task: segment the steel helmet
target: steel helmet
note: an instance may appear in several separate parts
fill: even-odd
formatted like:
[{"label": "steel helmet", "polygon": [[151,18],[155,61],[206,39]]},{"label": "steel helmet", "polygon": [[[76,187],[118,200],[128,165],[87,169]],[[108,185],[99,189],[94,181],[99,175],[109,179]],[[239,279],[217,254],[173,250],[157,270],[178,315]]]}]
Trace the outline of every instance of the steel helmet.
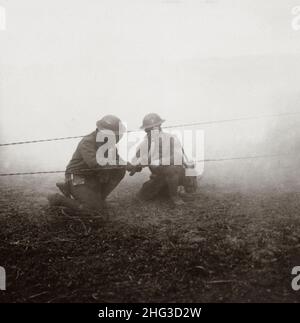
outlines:
[{"label": "steel helmet", "polygon": [[143,125],[139,128],[143,129],[154,128],[152,127],[160,126],[165,120],[161,118],[158,114],[154,113],[150,113],[146,115],[143,120]]},{"label": "steel helmet", "polygon": [[125,126],[119,118],[113,115],[106,115],[101,119],[97,121],[96,125],[99,131],[100,130],[108,130],[112,131],[116,134],[122,134],[126,131],[126,127]]}]

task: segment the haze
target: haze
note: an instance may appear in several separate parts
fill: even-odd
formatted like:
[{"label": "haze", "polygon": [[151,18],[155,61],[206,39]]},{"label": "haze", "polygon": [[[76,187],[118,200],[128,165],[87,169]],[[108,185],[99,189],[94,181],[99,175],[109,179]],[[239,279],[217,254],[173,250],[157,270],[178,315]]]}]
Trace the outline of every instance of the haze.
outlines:
[{"label": "haze", "polygon": [[[157,112],[167,120],[166,125],[298,111],[300,94],[300,32],[292,29],[292,8],[300,2],[288,0],[246,0],[240,1],[226,0],[167,0],[163,1],[151,0],[90,0],[86,1],[72,0],[16,0],[8,1],[0,0],[0,5],[6,8],[7,29],[0,32],[0,143],[86,134],[94,130],[97,119],[108,113],[115,114],[127,123],[130,129],[138,128],[144,115],[149,112]],[[214,158],[262,154],[294,149],[299,139],[298,124],[299,116],[263,119],[205,126],[205,157]],[[0,148],[1,172],[63,169],[70,158],[78,140],[36,144]],[[242,163],[241,171],[237,171],[237,164],[216,164],[220,176],[222,170],[226,169],[226,176],[238,178],[249,166]],[[259,163],[265,173],[265,164]]]}]

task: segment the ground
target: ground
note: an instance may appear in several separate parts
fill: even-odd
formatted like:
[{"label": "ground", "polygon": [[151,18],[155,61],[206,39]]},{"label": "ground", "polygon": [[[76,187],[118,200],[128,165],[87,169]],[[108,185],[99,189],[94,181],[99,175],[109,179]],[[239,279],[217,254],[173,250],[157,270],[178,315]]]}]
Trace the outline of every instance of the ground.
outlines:
[{"label": "ground", "polygon": [[142,177],[124,180],[108,201],[111,206],[110,219],[71,216],[59,209],[52,209],[47,206],[45,196],[56,191],[55,181],[59,179],[56,175],[45,176],[37,175],[14,178],[2,178],[0,185],[0,265],[5,268],[7,277],[7,290],[0,293],[0,301],[7,302],[220,302],[298,302],[300,293],[291,289],[292,268],[300,264],[300,209],[299,192],[255,191],[244,193],[216,188],[207,184],[201,185],[197,195],[186,198],[186,206],[173,209],[166,200],[142,203],[135,200],[135,195],[142,182]]}]

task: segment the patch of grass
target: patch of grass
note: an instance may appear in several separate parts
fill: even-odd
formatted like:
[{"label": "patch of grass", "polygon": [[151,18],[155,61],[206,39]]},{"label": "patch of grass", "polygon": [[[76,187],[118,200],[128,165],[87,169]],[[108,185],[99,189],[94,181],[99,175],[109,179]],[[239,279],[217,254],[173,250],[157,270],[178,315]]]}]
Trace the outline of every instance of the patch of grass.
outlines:
[{"label": "patch of grass", "polygon": [[164,201],[141,203],[134,199],[136,183],[123,183],[112,197],[119,205],[113,207],[113,214],[108,222],[98,219],[69,217],[63,214],[60,209],[49,209],[40,198],[51,186],[53,182],[46,178],[37,188],[35,180],[27,180],[14,186],[9,183],[1,183],[0,240],[1,266],[5,267],[7,274],[7,291],[0,295],[2,302],[212,302],[280,302],[297,301],[297,293],[290,288],[292,267],[300,264],[299,197],[291,193],[272,195],[267,193],[248,196],[234,193],[207,192],[204,187],[198,195],[181,208],[173,209]]}]

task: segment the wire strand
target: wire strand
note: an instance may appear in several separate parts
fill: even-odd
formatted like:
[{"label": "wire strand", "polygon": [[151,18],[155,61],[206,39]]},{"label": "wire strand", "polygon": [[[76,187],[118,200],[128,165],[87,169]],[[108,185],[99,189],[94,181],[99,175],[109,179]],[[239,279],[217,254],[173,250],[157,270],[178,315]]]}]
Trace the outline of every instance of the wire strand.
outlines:
[{"label": "wire strand", "polygon": [[[264,118],[281,117],[286,116],[299,115],[300,112],[291,112],[287,113],[283,113],[266,115],[247,117],[244,117],[232,119],[227,119],[211,121],[207,121],[192,123],[180,124],[163,127],[166,129],[184,127],[189,126],[204,125],[222,123],[241,121],[248,120],[252,120]],[[198,162],[214,162],[227,161],[238,160],[257,159],[277,157],[290,155],[292,154],[286,153],[282,153],[280,154],[268,154],[260,155],[244,156],[230,157],[210,159],[206,159],[195,161]],[[85,136],[70,136],[68,137],[61,137],[55,138],[34,140],[28,141],[24,141],[0,144],[0,147],[5,146],[25,144],[45,142],[54,141],[74,139],[81,138]],[[0,174],[1,177],[8,176],[37,175],[35,174],[50,174],[67,173],[63,170],[56,170],[54,171],[49,171],[27,172],[1,173]],[[143,130],[130,130],[126,132],[137,132]],[[101,167],[101,169],[110,169],[113,167]],[[85,169],[84,171],[92,171],[92,169]]]},{"label": "wire strand", "polygon": [[[228,119],[217,120],[198,122],[192,123],[188,123],[172,125],[163,127],[165,129],[177,128],[186,127],[191,127],[199,125],[209,125],[214,124],[234,122],[250,120],[254,120],[266,118],[282,117],[287,116],[300,115],[300,112],[289,112],[287,113],[282,113],[265,115],[245,117],[236,118]],[[62,137],[43,139],[31,140],[6,143],[0,143],[0,147],[16,145],[29,144],[45,142],[59,141],[64,140],[79,139],[84,137],[84,135],[80,135],[82,136],[74,136]],[[139,129],[140,130],[128,130],[127,133],[132,133],[144,131]]]},{"label": "wire strand", "polygon": [[[284,156],[299,156],[299,153],[277,153],[273,154],[269,154],[257,155],[245,156],[229,157],[221,158],[196,160],[195,163],[206,162],[219,162],[226,161],[243,160],[271,158],[279,157]],[[56,170],[54,171],[49,171],[27,172],[5,173],[0,173],[0,177],[9,176],[17,176],[30,175],[51,174],[64,173],[68,173],[64,170]],[[124,168],[125,166],[119,166],[111,167],[113,166],[107,167],[104,166],[97,170],[100,170],[118,168]],[[82,169],[84,170],[80,170],[80,172],[85,172],[83,171],[89,172],[93,171],[93,169]],[[144,167],[148,167],[150,165],[143,165]]]}]

